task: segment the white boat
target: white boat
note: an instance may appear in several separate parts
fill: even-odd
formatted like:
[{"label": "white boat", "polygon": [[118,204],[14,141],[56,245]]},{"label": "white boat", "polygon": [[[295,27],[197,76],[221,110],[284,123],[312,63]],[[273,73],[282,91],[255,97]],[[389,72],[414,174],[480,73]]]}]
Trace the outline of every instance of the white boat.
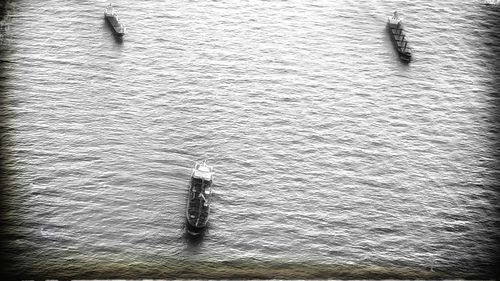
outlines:
[{"label": "white boat", "polygon": [[111,3],[106,8],[104,14],[104,16],[106,20],[111,26],[115,34],[121,37],[125,34],[126,30],[125,26],[121,23]]},{"label": "white boat", "polygon": [[205,160],[203,162],[195,164],[191,176],[186,214],[187,232],[193,235],[198,235],[204,230],[207,225],[209,219],[211,195],[212,193],[211,187],[212,187],[214,171],[212,167],[207,165]]}]

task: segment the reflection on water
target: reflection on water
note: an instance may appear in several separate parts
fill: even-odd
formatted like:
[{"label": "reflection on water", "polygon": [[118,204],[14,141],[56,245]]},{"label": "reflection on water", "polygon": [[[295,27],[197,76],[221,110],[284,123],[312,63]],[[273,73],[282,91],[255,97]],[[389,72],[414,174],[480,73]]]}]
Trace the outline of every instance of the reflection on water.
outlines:
[{"label": "reflection on water", "polygon": [[199,251],[201,246],[202,246],[205,234],[204,233],[204,232],[197,235],[193,235],[187,232],[184,233],[183,237],[187,244],[187,246],[186,250],[191,252],[195,252]]},{"label": "reflection on water", "polygon": [[187,250],[190,251],[195,252],[199,250],[202,245],[205,236],[208,232],[209,224],[207,224],[206,228],[204,228],[201,232],[196,235],[194,235],[188,232],[187,227],[185,227],[185,231],[183,237],[187,244]]}]

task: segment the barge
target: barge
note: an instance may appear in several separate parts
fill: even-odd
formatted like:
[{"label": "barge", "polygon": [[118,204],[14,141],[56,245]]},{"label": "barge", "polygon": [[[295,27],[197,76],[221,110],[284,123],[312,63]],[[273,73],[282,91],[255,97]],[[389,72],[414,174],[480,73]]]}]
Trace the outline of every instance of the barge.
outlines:
[{"label": "barge", "polygon": [[117,36],[122,37],[125,33],[126,29],[125,27],[120,21],[114,9],[110,3],[106,8],[104,14],[104,16],[106,20],[111,26],[113,31]]},{"label": "barge", "polygon": [[395,11],[392,17],[388,17],[388,29],[393,42],[401,60],[408,63],[412,60],[412,50],[409,46],[407,39],[402,26],[402,20],[398,16],[397,12]]},{"label": "barge", "polygon": [[191,175],[189,191],[187,203],[186,218],[187,232],[192,235],[197,235],[203,232],[208,223],[210,210],[211,189],[213,180],[213,168],[207,165],[205,160],[203,162],[195,164]]}]

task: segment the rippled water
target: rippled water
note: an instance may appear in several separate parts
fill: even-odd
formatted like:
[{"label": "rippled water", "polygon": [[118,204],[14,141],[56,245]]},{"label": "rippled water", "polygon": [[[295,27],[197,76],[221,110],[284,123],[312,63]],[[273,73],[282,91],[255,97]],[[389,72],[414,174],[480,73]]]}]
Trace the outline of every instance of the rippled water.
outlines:
[{"label": "rippled water", "polygon": [[[135,278],[147,277],[260,278],[372,276],[385,270],[384,277],[436,277],[491,276],[497,243],[497,193],[498,95],[495,61],[498,7],[480,2],[428,1],[117,1],[113,2],[128,31],[123,40],[116,39],[102,17],[106,1],[11,1],[2,46],[2,116],[5,183],[3,202],[4,254],[12,272],[22,272],[26,276],[95,276]],[[203,238],[194,241],[185,235],[184,217],[188,180],[193,162],[206,158],[216,171],[210,226]],[[407,66],[399,61],[386,31],[386,19],[396,8],[404,19],[408,37],[415,53],[413,62]]]}]

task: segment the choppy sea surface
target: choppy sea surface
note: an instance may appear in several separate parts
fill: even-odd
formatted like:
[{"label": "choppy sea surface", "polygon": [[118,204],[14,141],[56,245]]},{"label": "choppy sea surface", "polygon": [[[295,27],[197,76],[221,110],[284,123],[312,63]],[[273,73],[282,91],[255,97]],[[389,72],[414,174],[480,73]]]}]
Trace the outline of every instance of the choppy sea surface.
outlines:
[{"label": "choppy sea surface", "polygon": [[[225,278],[424,277],[491,277],[498,246],[498,149],[499,94],[495,53],[499,5],[478,1],[225,1],[143,1],[117,0],[113,3],[128,32],[122,40],[116,38],[102,17],[107,1],[20,0],[8,2],[3,21],[1,52],[2,178],[2,216],[3,257],[9,265],[6,272],[23,276],[140,278],[145,277]],[[194,162],[206,158],[216,171],[209,228],[201,238],[193,239],[185,234],[185,212],[189,178]],[[400,63],[386,29],[386,19],[398,9],[415,57],[409,65]]]}]

